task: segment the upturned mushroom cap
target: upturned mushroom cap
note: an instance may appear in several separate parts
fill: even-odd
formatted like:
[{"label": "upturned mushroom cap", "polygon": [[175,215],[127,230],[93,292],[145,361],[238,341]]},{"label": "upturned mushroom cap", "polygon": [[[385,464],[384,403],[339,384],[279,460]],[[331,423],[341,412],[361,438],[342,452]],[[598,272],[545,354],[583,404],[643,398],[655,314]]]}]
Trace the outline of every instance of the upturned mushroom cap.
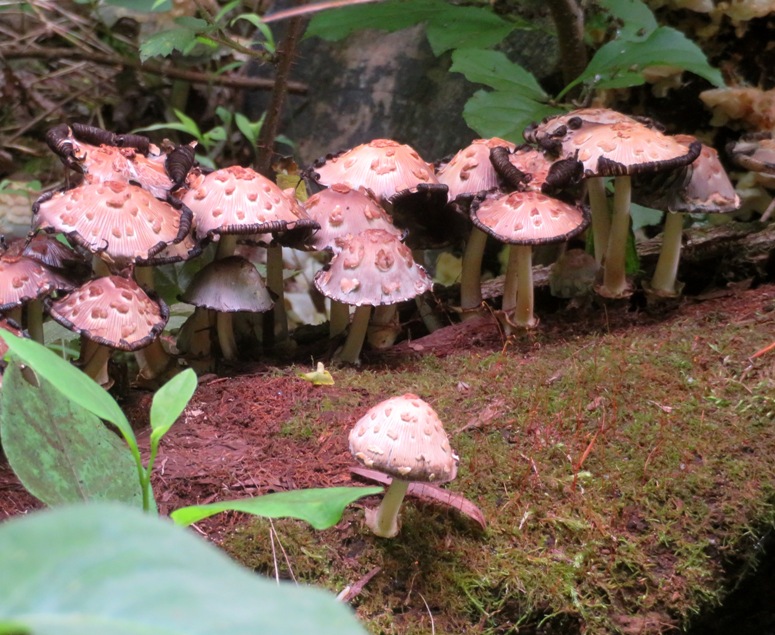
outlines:
[{"label": "upturned mushroom cap", "polygon": [[34,228],[53,232],[63,232],[72,242],[94,254],[103,254],[111,261],[120,267],[139,259],[147,260],[160,251],[168,244],[182,241],[190,230],[191,212],[185,208],[178,210],[168,203],[155,198],[147,191],[137,186],[116,181],[109,181],[101,184],[85,184],[72,189],[44,195],[33,204]]},{"label": "upturned mushroom cap", "polygon": [[169,316],[169,309],[163,301],[153,299],[133,280],[117,276],[108,276],[92,280],[74,290],[62,299],[48,303],[47,308],[51,316],[62,325],[86,338],[109,347],[127,351],[134,351],[145,347],[163,331]]},{"label": "upturned mushroom cap", "polygon": [[431,289],[432,280],[422,267],[415,263],[410,249],[391,234],[383,230],[366,230],[360,234],[340,239],[340,251],[325,268],[315,275],[315,285],[323,295],[343,303],[356,306],[366,305],[373,306],[392,304],[413,298]]},{"label": "upturned mushroom cap", "polygon": [[408,393],[402,396],[390,398],[374,406],[356,423],[349,436],[350,451],[357,460],[368,468],[375,469],[406,481],[441,482],[452,480],[456,475],[458,459],[450,447],[448,438],[437,414],[428,404],[414,394]]},{"label": "upturned mushroom cap", "polygon": [[379,200],[386,201],[399,192],[413,189],[422,184],[438,184],[432,165],[425,162],[412,147],[387,139],[377,139],[336,155],[329,155],[315,162],[312,168],[306,171],[311,178],[322,185],[328,186],[338,183],[346,184],[352,188],[365,187],[372,191]]},{"label": "upturned mushroom cap", "polygon": [[196,237],[200,239],[221,234],[254,234],[282,232],[306,227],[312,229],[317,227],[294,197],[288,195],[273,182],[251,169],[238,166],[231,166],[198,177],[189,183],[190,188],[181,200],[193,211]]},{"label": "upturned mushroom cap", "polygon": [[749,171],[775,175],[775,140],[770,132],[743,135],[737,142],[729,143],[727,150],[734,162]]},{"label": "upturned mushroom cap", "polygon": [[32,258],[49,267],[57,269],[81,269],[88,264],[82,255],[50,234],[43,232],[34,235],[24,246],[23,255]]},{"label": "upturned mushroom cap", "polygon": [[501,147],[505,148],[510,152],[514,152],[515,144],[496,137],[488,139],[476,139],[470,145],[456,153],[448,162],[438,169],[436,174],[439,183],[447,185],[449,200],[454,200],[462,196],[472,196],[499,186],[499,177],[490,160],[490,152],[492,148]]},{"label": "upturned mushroom cap", "polygon": [[525,137],[564,158],[576,157],[583,165],[587,176],[624,176],[673,169],[689,164],[700,154],[700,143],[693,144],[688,148],[671,137],[663,134],[652,126],[618,112],[605,109],[584,109],[548,119],[526,131]]},{"label": "upturned mushroom cap", "polygon": [[153,196],[164,198],[174,185],[166,170],[166,155],[162,154],[147,157],[134,148],[130,147],[122,148],[105,145],[99,146],[88,146],[81,143],[81,150],[85,156],[81,161],[81,167],[88,183],[102,183],[108,181],[132,182],[149,191]]},{"label": "upturned mushroom cap", "polygon": [[369,229],[382,229],[400,238],[403,232],[394,226],[386,212],[365,188],[355,189],[343,184],[336,184],[312,196],[305,202],[304,207],[311,218],[320,225],[320,229],[312,236],[308,243],[310,247],[316,250],[330,249],[338,252],[336,240],[349,234],[354,235]]},{"label": "upturned mushroom cap", "polygon": [[238,255],[212,261],[200,270],[180,298],[183,302],[221,312],[229,312],[246,311],[260,313],[270,310],[274,304],[263,280],[253,264]]},{"label": "upturned mushroom cap", "polygon": [[20,239],[13,243],[0,257],[0,311],[6,311],[30,301],[43,297],[57,290],[68,290],[73,288],[74,284],[66,277],[50,268],[33,258],[23,254],[24,240]]},{"label": "upturned mushroom cap", "polygon": [[558,242],[563,242],[583,231],[589,223],[589,217],[581,207],[571,205],[537,191],[527,191],[508,194],[489,195],[473,202],[471,214],[474,225],[505,243],[513,244],[534,245]]}]

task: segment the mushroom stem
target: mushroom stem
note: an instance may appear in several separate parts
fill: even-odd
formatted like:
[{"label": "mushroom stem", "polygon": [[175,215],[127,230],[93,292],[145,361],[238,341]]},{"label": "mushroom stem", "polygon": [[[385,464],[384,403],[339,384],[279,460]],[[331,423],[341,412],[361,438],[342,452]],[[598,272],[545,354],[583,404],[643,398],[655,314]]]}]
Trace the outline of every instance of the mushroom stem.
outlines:
[{"label": "mushroom stem", "polygon": [[369,305],[361,305],[355,309],[347,338],[344,344],[334,357],[340,361],[354,364],[358,362],[360,354],[367,331],[372,307]]},{"label": "mushroom stem", "polygon": [[135,352],[135,357],[139,366],[139,377],[145,380],[153,380],[163,375],[171,365],[172,357],[165,350],[158,337],[147,346]]},{"label": "mushroom stem", "polygon": [[81,350],[79,361],[81,365],[81,370],[99,384],[103,386],[107,386],[111,383],[108,372],[108,362],[111,355],[111,348],[97,343],[82,337]]},{"label": "mushroom stem", "polygon": [[329,337],[333,338],[344,332],[347,328],[349,324],[349,319],[350,315],[349,310],[349,305],[332,299],[330,304],[329,323]]},{"label": "mushroom stem", "polygon": [[517,325],[521,327],[531,328],[537,325],[537,321],[534,315],[534,293],[532,263],[532,246],[528,245],[512,245],[511,250],[517,252],[517,281],[518,287],[513,322]]},{"label": "mushroom stem", "polygon": [[377,509],[366,509],[366,524],[376,536],[388,538],[394,537],[399,533],[398,514],[402,502],[408,489],[409,482],[394,477],[385,493],[381,503]]},{"label": "mushroom stem", "polygon": [[509,255],[503,289],[502,305],[501,306],[503,312],[507,318],[504,323],[504,329],[508,335],[512,332],[509,323],[510,317],[516,308],[517,302],[519,267],[519,253],[516,245],[510,245],[509,250]]},{"label": "mushroom stem", "polygon": [[223,358],[230,361],[237,359],[237,347],[234,334],[232,314],[231,312],[218,311],[216,314],[216,327],[219,344]]},{"label": "mushroom stem", "polygon": [[[400,331],[400,323],[398,317],[398,306],[395,304],[376,306],[370,319],[366,338],[372,348],[382,350],[390,348],[397,338]],[[422,308],[418,302],[418,309],[422,310]]]},{"label": "mushroom stem", "polygon": [[[431,333],[443,327],[440,317],[435,313],[432,305],[428,298],[427,294],[420,294],[415,297],[415,302],[420,316],[429,333]],[[427,269],[426,260],[426,250],[422,249],[413,249],[412,254],[413,258],[418,265]]]},{"label": "mushroom stem", "polygon": [[237,235],[221,234],[217,243],[215,259],[222,259],[234,255],[237,245]]},{"label": "mushroom stem", "polygon": [[288,328],[284,297],[283,256],[282,247],[278,244],[271,244],[267,249],[267,286],[272,292],[276,294],[276,298],[273,310],[275,326],[274,331],[278,341],[283,341],[288,339]]},{"label": "mushroom stem", "polygon": [[607,248],[609,238],[611,222],[610,215],[608,209],[607,198],[604,178],[590,178],[587,182],[587,186],[592,222],[593,241],[595,258],[596,262],[601,263]]},{"label": "mushroom stem", "polygon": [[39,343],[44,344],[43,319],[43,306],[40,300],[36,299],[29,302],[25,307],[26,315],[26,325],[27,331],[31,338]]},{"label": "mushroom stem", "polygon": [[676,281],[682,242],[683,214],[667,212],[663,229],[662,244],[657,264],[651,282],[651,290],[660,295],[677,296],[678,292],[676,288]]},{"label": "mushroom stem", "polygon": [[197,307],[181,328],[178,335],[177,346],[191,367],[198,373],[208,372],[212,370],[213,364],[211,337],[213,321],[211,310],[205,308]]},{"label": "mushroom stem", "polygon": [[601,291],[603,295],[613,298],[622,298],[628,296],[628,288],[625,262],[630,222],[631,176],[617,176],[615,180],[614,207],[609,239],[603,266],[605,271]]},{"label": "mushroom stem", "polygon": [[461,319],[465,321],[477,317],[480,313],[479,309],[482,303],[481,282],[481,272],[482,262],[487,240],[487,234],[474,225],[469,236],[462,259],[461,284],[460,289]]}]

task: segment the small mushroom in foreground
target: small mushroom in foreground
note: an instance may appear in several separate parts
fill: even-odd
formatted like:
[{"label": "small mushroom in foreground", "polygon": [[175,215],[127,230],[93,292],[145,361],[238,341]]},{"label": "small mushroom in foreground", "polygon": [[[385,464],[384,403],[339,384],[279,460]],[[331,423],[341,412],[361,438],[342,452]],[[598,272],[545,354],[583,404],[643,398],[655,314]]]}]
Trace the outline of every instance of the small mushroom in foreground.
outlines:
[{"label": "small mushroom in foreground", "polygon": [[349,436],[350,451],[357,460],[366,467],[380,471],[394,477],[378,509],[366,509],[366,523],[378,537],[394,537],[399,533],[398,512],[410,482],[443,482],[453,480],[457,472],[458,458],[450,447],[448,437],[436,412],[425,402],[414,394],[408,393],[402,396],[390,398],[374,406],[356,423]]}]

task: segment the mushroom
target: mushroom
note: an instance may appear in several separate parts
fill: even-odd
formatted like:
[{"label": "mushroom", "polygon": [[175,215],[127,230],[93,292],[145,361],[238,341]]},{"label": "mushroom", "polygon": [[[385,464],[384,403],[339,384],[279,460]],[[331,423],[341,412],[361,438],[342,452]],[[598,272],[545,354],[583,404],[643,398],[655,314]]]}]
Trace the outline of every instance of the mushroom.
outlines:
[{"label": "mushroom", "polygon": [[408,247],[400,242],[395,236],[384,230],[372,229],[339,240],[341,251],[333,257],[330,263],[315,275],[315,285],[322,294],[334,300],[356,307],[347,339],[336,357],[343,362],[357,363],[368,326],[372,306],[391,305],[413,298],[431,289],[433,282],[422,267],[416,264]]},{"label": "mushroom", "polygon": [[[603,284],[597,289],[601,295],[612,298],[627,297],[630,292],[625,273],[625,259],[630,220],[631,176],[679,168],[695,160],[701,151],[699,142],[688,147],[657,131],[649,120],[638,120],[608,109],[591,108],[572,111],[566,114],[549,118],[525,130],[525,137],[563,158],[576,157],[584,166],[586,176],[591,179],[588,183],[596,257],[603,262],[604,271]],[[593,177],[615,176],[615,188],[613,216],[609,224],[602,181]]]},{"label": "mushroom", "polygon": [[[107,368],[107,363],[113,349],[138,352],[142,355],[155,353],[152,349],[142,350],[158,337],[166,325],[169,315],[169,310],[164,302],[148,295],[134,280],[114,275],[90,280],[61,299],[47,302],[47,310],[54,320],[82,336],[82,347],[81,362],[84,372],[103,385],[111,384]],[[168,359],[156,363],[150,360],[146,363],[152,367],[167,365]]]},{"label": "mushroom", "polygon": [[[743,135],[737,142],[732,142],[727,145],[727,152],[735,163],[748,170],[755,175],[755,180],[764,187],[770,189],[775,188],[775,141],[771,132],[760,132]],[[771,216],[775,210],[775,198],[768,205],[762,214],[760,220],[765,223]]]},{"label": "mushroom", "polygon": [[[277,185],[254,170],[238,166],[232,166],[203,175],[197,175],[190,179],[189,188],[182,200],[193,211],[196,235],[200,239],[209,238],[218,240],[217,258],[223,258],[234,254],[238,236],[271,233],[274,238],[300,236],[302,241],[307,239],[318,226],[306,213],[290,191],[283,191]],[[275,321],[279,329],[280,340],[287,336],[287,321],[284,304],[282,247],[274,239],[267,249],[267,285],[278,297],[275,307]]]},{"label": "mushroom", "polygon": [[[221,351],[225,359],[234,360],[238,356],[231,316],[236,312],[243,311],[258,313],[266,312],[272,308],[273,302],[260,275],[253,264],[238,255],[212,261],[198,272],[186,290],[180,297],[181,301],[216,312],[216,328]],[[209,328],[206,333],[209,339]]]},{"label": "mushroom", "polygon": [[100,257],[115,272],[139,260],[149,260],[169,244],[184,241],[191,227],[191,213],[184,205],[180,211],[168,203],[155,198],[147,191],[132,184],[116,181],[108,181],[104,183],[89,183],[67,190],[44,194],[33,205],[34,227],[51,233],[62,232],[72,243]]},{"label": "mushroom", "polygon": [[361,464],[392,476],[392,481],[378,509],[366,509],[366,524],[377,536],[391,538],[399,533],[398,513],[410,482],[444,482],[453,480],[457,474],[458,458],[451,449],[443,425],[435,411],[424,401],[414,394],[408,393],[402,396],[390,398],[371,408],[355,425],[349,435],[350,452]]},{"label": "mushroom", "polygon": [[533,308],[532,250],[534,245],[563,242],[583,231],[589,223],[589,218],[582,208],[568,204],[537,191],[526,191],[507,194],[494,194],[476,200],[472,205],[471,217],[475,225],[503,242],[511,245],[503,294],[502,309],[506,318],[505,330],[510,331],[510,326],[532,327],[537,324]]},{"label": "mushroom", "polygon": [[[648,293],[663,297],[677,297],[680,293],[680,286],[676,280],[681,250],[684,213],[726,213],[734,211],[740,207],[740,199],[720,161],[716,150],[703,144],[700,154],[685,170],[684,178],[676,180],[668,184],[660,184],[655,195],[648,192],[644,193],[649,206],[667,209],[662,236],[662,245],[656,267],[650,284],[643,284]],[[688,147],[698,140],[690,135],[674,135],[676,140]],[[637,187],[633,197],[640,202],[640,191]]]}]

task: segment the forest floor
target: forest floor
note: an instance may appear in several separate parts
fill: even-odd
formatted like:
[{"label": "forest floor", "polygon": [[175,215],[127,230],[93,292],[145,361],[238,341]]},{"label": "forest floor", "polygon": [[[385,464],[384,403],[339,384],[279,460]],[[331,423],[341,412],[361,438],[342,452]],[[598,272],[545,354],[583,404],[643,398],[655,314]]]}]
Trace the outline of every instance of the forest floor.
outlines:
[{"label": "forest floor", "polygon": [[[376,504],[373,498],[351,506],[335,529],[317,532],[297,520],[255,520],[238,513],[222,514],[196,524],[195,529],[252,569],[269,576],[322,585],[346,596],[370,632],[406,635],[424,633],[660,633],[683,629],[710,612],[762,557],[762,543],[775,525],[775,351],[751,358],[775,340],[775,285],[751,288],[741,285],[689,298],[673,310],[657,315],[628,306],[573,309],[554,307],[543,316],[539,330],[505,339],[493,316],[450,326],[429,336],[403,341],[387,352],[366,354],[359,368],[331,368],[334,386],[315,386],[298,375],[311,371],[324,350],[298,348],[294,363],[272,359],[226,368],[204,377],[183,416],[164,439],[156,464],[154,487],[162,515],[182,506],[298,488],[363,484],[348,449],[348,431],[369,407],[390,396],[412,391],[430,403],[439,414],[460,457],[460,470],[444,501],[409,496],[402,511],[403,527],[397,539],[374,538],[364,526],[362,507]],[[42,506],[22,489],[4,461],[0,461],[0,519]],[[132,391],[123,403],[147,451],[150,392]]]}]

